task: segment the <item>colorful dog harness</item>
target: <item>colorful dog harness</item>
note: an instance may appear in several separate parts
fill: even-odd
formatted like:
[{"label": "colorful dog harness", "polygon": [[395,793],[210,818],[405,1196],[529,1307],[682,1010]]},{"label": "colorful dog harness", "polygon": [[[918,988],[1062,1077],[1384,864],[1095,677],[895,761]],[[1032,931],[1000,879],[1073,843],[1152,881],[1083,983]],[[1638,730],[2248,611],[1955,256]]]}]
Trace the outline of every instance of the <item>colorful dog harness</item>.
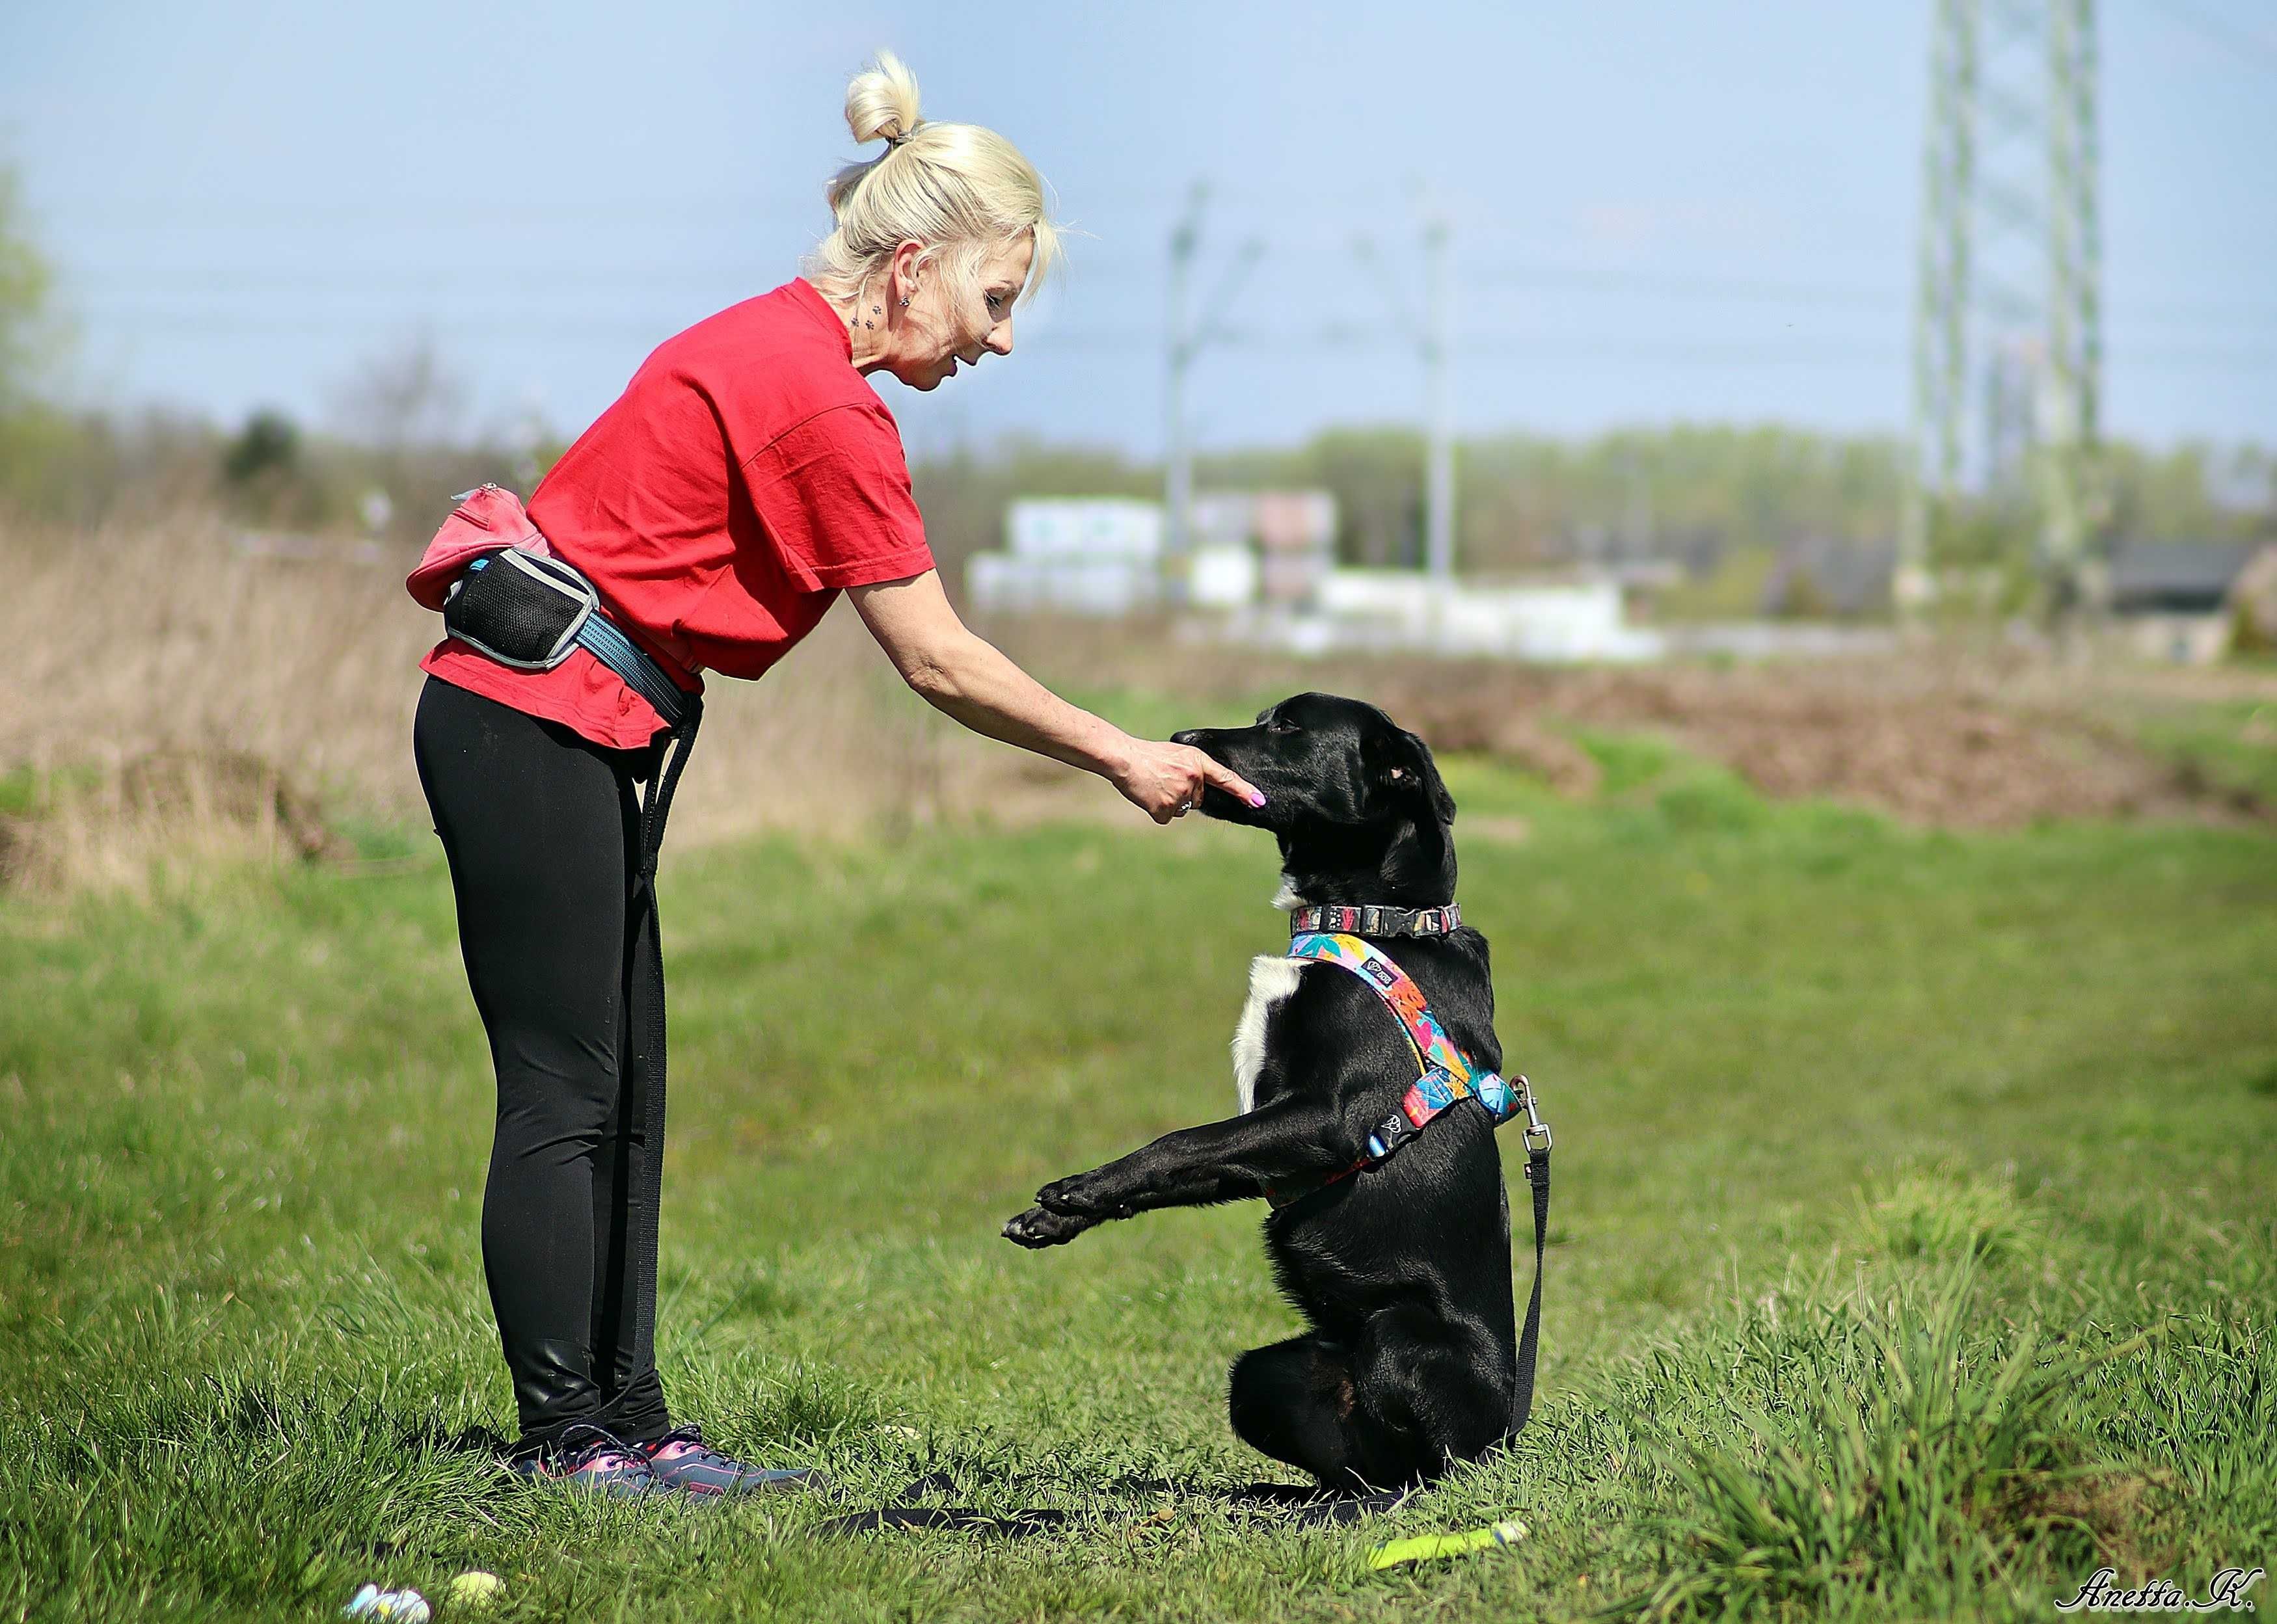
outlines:
[{"label": "colorful dog harness", "polygon": [[1521,1074],[1513,1085],[1493,1072],[1476,1067],[1448,1036],[1433,1013],[1420,986],[1386,954],[1353,935],[1310,931],[1294,936],[1289,956],[1295,960],[1329,962],[1355,975],[1378,996],[1399,1021],[1414,1055],[1420,1075],[1402,1097],[1399,1111],[1386,1118],[1368,1136],[1366,1154],[1350,1167],[1305,1188],[1268,1187],[1268,1202],[1278,1208],[1384,1161],[1437,1117],[1465,1097],[1477,1099],[1497,1127],[1524,1111],[1530,1182],[1537,1149],[1545,1157],[1552,1143],[1549,1127],[1537,1114],[1529,1081]]},{"label": "colorful dog harness", "polygon": [[[1380,997],[1401,1023],[1421,1074],[1402,1098],[1400,1109],[1377,1127],[1367,1141],[1367,1154],[1347,1169],[1300,1187],[1267,1185],[1263,1193],[1276,1210],[1382,1162],[1460,1099],[1477,1098],[1497,1127],[1524,1112],[1527,1180],[1532,1198],[1534,1269],[1528,1304],[1518,1339],[1512,1419],[1507,1438],[1527,1424],[1534,1397],[1542,1296],[1550,1189],[1551,1132],[1536,1110],[1531,1085],[1522,1074],[1512,1083],[1475,1066],[1444,1033],[1418,985],[1389,957],[1356,936],[1306,930],[1313,922],[1299,915],[1289,957],[1332,963],[1357,975]],[[1440,917],[1407,921],[1413,935],[1451,930],[1459,920],[1451,905]],[[1400,911],[1371,910],[1382,916]]]}]

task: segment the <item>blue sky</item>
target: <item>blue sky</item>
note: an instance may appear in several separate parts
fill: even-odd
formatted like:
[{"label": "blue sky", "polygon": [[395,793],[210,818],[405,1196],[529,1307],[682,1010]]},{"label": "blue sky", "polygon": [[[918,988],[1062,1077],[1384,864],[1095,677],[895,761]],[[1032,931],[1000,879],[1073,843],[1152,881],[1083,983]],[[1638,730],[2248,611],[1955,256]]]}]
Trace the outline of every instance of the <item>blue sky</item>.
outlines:
[{"label": "blue sky", "polygon": [[[826,223],[820,183],[854,151],[839,113],[846,78],[876,46],[899,49],[920,75],[927,115],[992,124],[1018,142],[1053,184],[1075,238],[1073,275],[1023,322],[1018,353],[922,398],[882,382],[915,453],[1020,430],[1156,453],[1161,442],[1164,240],[1192,182],[1212,181],[1200,287],[1247,235],[1267,252],[1222,315],[1236,339],[1199,363],[1196,409],[1204,445],[1287,443],[1325,423],[1415,417],[1423,382],[1384,290],[1351,247],[1369,233],[1412,302],[1421,291],[1413,188],[1428,184],[1455,222],[1460,428],[1578,433],[1630,421],[1774,420],[1847,430],[1900,426],[1927,53],[1929,0],[1487,5],[781,5],[685,0],[512,6],[451,0],[321,6],[282,0],[0,5],[0,156],[14,163],[79,333],[69,387],[91,403],[169,402],[232,420],[264,403],[324,422],[363,362],[430,338],[467,390],[469,428],[533,413],[572,433],[603,408],[653,344],[717,307],[786,280]],[[2108,423],[2121,435],[2277,438],[2277,7],[2259,0],[2102,0]]]}]

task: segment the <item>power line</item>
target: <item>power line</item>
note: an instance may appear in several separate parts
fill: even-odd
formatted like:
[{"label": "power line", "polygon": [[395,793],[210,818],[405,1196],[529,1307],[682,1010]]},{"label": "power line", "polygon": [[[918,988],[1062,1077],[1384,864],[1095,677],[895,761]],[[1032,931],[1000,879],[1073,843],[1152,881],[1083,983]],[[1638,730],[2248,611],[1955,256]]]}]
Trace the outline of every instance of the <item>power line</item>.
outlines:
[{"label": "power line", "polygon": [[[314,315],[283,315],[252,312],[122,312],[126,323],[162,330],[222,333],[324,331],[383,326],[393,331],[447,330],[510,331],[653,347],[682,329],[682,317],[648,322],[618,313],[578,317],[513,310],[452,316],[375,313],[362,322]],[[1892,366],[1902,363],[1903,351],[1897,345],[1557,343],[1522,334],[1488,332],[1465,334],[1459,343],[1465,353],[1558,364],[1590,363],[1720,366]],[[1413,341],[1405,333],[1382,333],[1332,323],[1312,329],[1243,330],[1213,341],[1232,350],[1302,358],[1350,352],[1407,351]],[[1161,345],[1161,332],[1139,328],[1069,328],[1024,335],[1015,355],[1043,359],[1064,354],[1156,352]],[[2121,350],[2121,362],[2134,368],[2252,372],[2277,369],[2277,350]]]},{"label": "power line", "polygon": [[2222,19],[2209,16],[2178,0],[2150,0],[2154,8],[2209,40],[2221,45],[2251,65],[2277,70],[2277,43]]},{"label": "power line", "polygon": [[[370,283],[340,282],[322,272],[232,271],[215,267],[144,282],[85,274],[75,283],[88,301],[106,308],[128,301],[270,296],[284,293],[346,301],[481,295],[508,301],[514,309],[524,300],[597,294],[637,298],[667,292],[731,300],[752,296],[769,272],[746,273],[731,269],[712,272],[626,267],[598,271],[548,269],[519,276],[422,274]],[[1901,288],[1783,283],[1595,269],[1567,264],[1517,265],[1472,277],[1476,285],[1534,287],[1593,297],[1626,297],[1639,293],[1714,301],[1851,307],[1879,313],[1897,308],[1908,296]],[[2106,319],[2128,323],[2277,323],[2277,306],[2165,302],[2106,309]],[[1079,267],[1078,280],[1112,285],[1154,281],[1159,272],[1145,265]]]},{"label": "power line", "polygon": [[[409,226],[461,231],[476,214],[484,229],[558,226],[587,229],[633,222],[742,229],[762,221],[826,227],[830,216],[822,188],[727,194],[706,192],[674,195],[647,191],[602,197],[583,192],[554,206],[543,199],[502,203],[489,195],[439,200],[433,196],[376,199],[369,194],[280,207],[270,197],[187,200],[179,192],[158,196],[110,195],[97,200],[79,193],[62,203],[33,206],[38,218],[98,233],[226,230],[301,231],[324,225]],[[1335,187],[1228,187],[1213,184],[1213,198],[1349,211],[1393,217],[1405,206],[1405,198]],[[1150,227],[1178,216],[1189,201],[1185,193],[1109,186],[1085,188],[1077,210],[1055,209],[1062,224],[1082,228],[1085,210],[1146,211]]]}]

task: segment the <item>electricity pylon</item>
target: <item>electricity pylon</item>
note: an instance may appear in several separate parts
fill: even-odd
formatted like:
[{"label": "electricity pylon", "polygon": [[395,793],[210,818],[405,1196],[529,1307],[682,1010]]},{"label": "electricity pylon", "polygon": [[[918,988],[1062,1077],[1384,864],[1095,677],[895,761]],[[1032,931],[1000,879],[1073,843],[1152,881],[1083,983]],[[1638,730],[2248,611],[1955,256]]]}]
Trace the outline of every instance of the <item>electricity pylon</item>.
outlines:
[{"label": "electricity pylon", "polygon": [[[1901,609],[1926,601],[1935,533],[1965,491],[2028,503],[2036,520],[2037,564],[2059,607],[2077,596],[2094,522],[2095,451],[2098,435],[2101,358],[2094,0],[1936,0],[1913,329],[1910,443],[1897,589]],[[2020,416],[2029,444],[2022,459],[2007,444]],[[1972,462],[1967,444],[1973,425],[1981,447]],[[2011,468],[2022,474],[2021,489],[2003,489]],[[1974,367],[1990,387],[1972,388]]]},{"label": "electricity pylon", "polygon": [[1193,447],[1187,404],[1187,379],[1196,358],[1205,347],[1232,337],[1233,330],[1226,312],[1245,277],[1264,252],[1261,240],[1253,237],[1244,242],[1196,323],[1190,305],[1190,277],[1199,244],[1202,218],[1209,194],[1206,183],[1194,183],[1185,212],[1173,226],[1169,252],[1166,458],[1165,469],[1166,562],[1173,599],[1183,598],[1192,544]]},{"label": "electricity pylon", "polygon": [[1368,236],[1362,234],[1353,242],[1356,254],[1378,278],[1394,317],[1413,345],[1425,368],[1428,401],[1427,419],[1425,565],[1435,588],[1435,603],[1442,606],[1453,586],[1455,569],[1456,489],[1454,470],[1455,410],[1451,373],[1454,307],[1450,262],[1451,229],[1449,215],[1432,202],[1429,194],[1419,185],[1418,190],[1428,314],[1420,317],[1410,307],[1397,279]]}]

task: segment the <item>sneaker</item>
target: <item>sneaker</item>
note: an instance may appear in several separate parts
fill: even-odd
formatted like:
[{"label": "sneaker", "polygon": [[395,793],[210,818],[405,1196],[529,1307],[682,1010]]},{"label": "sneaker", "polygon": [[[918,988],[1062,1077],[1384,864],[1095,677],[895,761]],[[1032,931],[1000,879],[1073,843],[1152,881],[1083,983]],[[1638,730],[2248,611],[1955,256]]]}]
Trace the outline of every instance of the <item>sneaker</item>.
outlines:
[{"label": "sneaker", "polygon": [[554,1447],[509,1461],[506,1470],[528,1481],[556,1483],[576,1492],[604,1498],[636,1498],[662,1486],[643,1454],[599,1427],[581,1423],[567,1429]]},{"label": "sneaker", "polygon": [[653,1441],[635,1446],[659,1484],[700,1496],[743,1495],[780,1490],[821,1489],[827,1483],[822,1473],[811,1469],[765,1469],[747,1466],[704,1443],[698,1427],[686,1424]]}]

